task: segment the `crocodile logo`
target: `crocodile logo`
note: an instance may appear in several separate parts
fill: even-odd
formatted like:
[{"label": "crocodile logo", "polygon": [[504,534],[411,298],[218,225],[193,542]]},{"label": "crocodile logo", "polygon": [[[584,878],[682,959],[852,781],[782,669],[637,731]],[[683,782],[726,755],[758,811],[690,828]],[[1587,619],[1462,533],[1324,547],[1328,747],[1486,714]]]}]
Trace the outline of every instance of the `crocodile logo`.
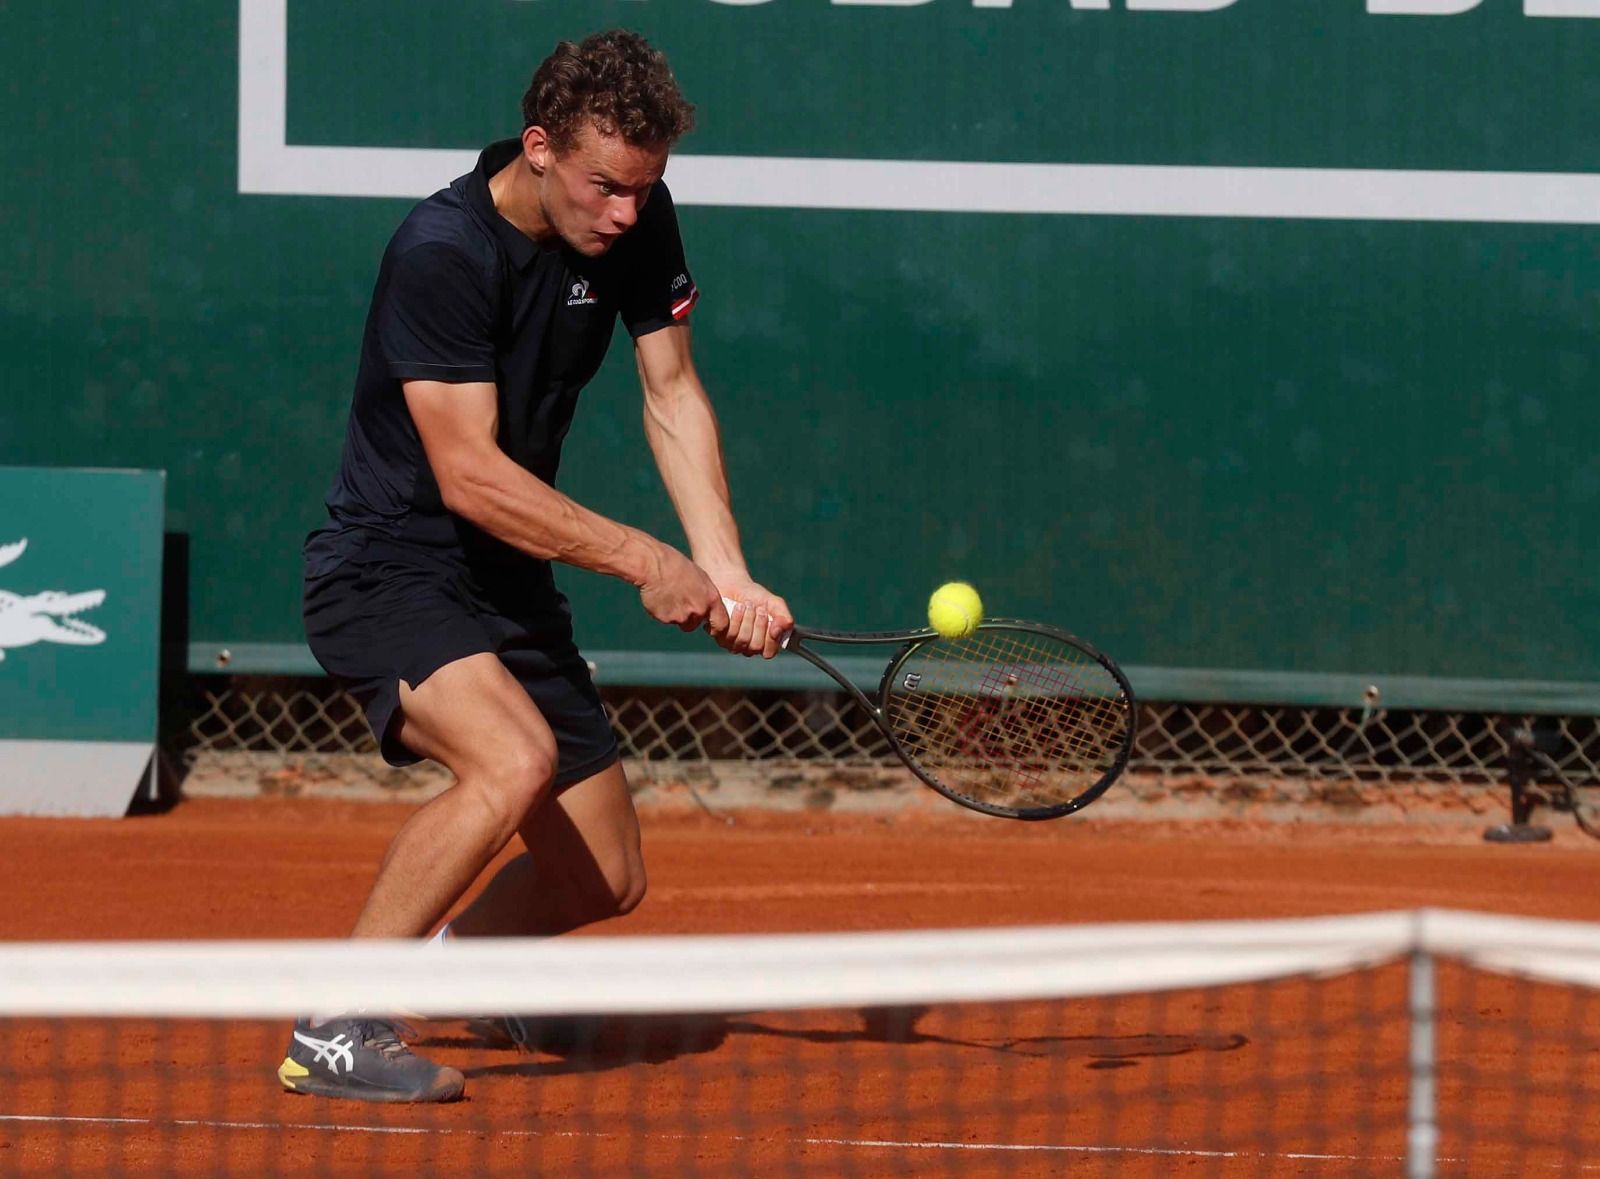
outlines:
[{"label": "crocodile logo", "polygon": [[[106,595],[102,588],[78,593],[70,593],[52,590],[26,596],[0,590],[0,660],[5,659],[5,650],[45,642],[79,646],[97,645],[105,641],[106,633],[97,627],[79,620],[75,615],[102,605]],[[0,569],[22,557],[28,543],[25,538],[13,543],[0,545]]]}]

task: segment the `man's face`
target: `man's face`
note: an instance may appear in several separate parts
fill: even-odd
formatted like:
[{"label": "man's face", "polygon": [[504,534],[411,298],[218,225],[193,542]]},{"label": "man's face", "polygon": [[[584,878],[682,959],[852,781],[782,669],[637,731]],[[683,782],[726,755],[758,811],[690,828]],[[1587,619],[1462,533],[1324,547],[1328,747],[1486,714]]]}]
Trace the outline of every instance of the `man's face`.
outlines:
[{"label": "man's face", "polygon": [[590,122],[584,122],[570,151],[559,155],[550,146],[541,128],[531,128],[524,135],[525,150],[537,173],[542,172],[540,188],[541,211],[547,223],[572,248],[587,257],[597,257],[609,250],[621,234],[632,227],[666,165],[667,149],[635,148],[616,136],[601,135]]}]

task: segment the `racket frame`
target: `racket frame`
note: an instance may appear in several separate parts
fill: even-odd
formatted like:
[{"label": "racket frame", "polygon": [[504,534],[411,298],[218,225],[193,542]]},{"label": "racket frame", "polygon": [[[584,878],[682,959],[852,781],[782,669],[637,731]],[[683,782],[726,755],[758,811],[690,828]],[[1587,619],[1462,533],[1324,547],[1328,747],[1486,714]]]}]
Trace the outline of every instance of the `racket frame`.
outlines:
[{"label": "racket frame", "polygon": [[[1127,704],[1127,736],[1112,766],[1092,786],[1065,802],[1022,809],[999,807],[958,793],[925,771],[904,747],[888,722],[888,705],[897,672],[915,652],[941,636],[931,628],[898,631],[850,632],[794,627],[781,643],[784,649],[806,660],[830,677],[861,705],[899,758],[924,784],[957,804],[992,816],[1027,821],[1047,820],[1074,813],[1098,799],[1118,779],[1127,766],[1138,723],[1137,697],[1120,667],[1090,643],[1060,628],[1028,620],[996,618],[983,620],[975,630],[1021,630],[1044,635],[1077,648],[1103,667],[1115,679]],[[879,681],[876,703],[823,656],[803,645],[808,640],[845,645],[867,645],[903,644],[891,657]]]}]

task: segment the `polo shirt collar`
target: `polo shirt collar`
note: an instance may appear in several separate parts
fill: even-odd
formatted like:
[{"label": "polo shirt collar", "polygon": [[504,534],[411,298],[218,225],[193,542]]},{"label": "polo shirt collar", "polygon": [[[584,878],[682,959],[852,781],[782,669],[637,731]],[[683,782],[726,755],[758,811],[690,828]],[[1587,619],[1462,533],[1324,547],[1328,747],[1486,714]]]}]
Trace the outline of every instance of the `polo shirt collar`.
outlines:
[{"label": "polo shirt collar", "polygon": [[521,139],[513,138],[492,143],[481,152],[475,169],[468,179],[466,194],[469,205],[500,242],[513,264],[519,269],[525,269],[539,254],[539,246],[502,216],[495,206],[489,187],[489,180],[522,152]]}]

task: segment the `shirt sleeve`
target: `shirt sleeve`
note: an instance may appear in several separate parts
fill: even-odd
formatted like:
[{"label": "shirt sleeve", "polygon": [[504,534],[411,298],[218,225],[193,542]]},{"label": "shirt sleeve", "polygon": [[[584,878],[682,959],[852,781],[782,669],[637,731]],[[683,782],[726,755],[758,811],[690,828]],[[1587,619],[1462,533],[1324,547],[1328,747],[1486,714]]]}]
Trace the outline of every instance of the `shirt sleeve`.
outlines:
[{"label": "shirt sleeve", "polygon": [[389,376],[401,380],[419,379],[455,383],[495,380],[492,299],[485,276],[462,251],[442,242],[425,242],[395,255],[377,317],[377,336]]},{"label": "shirt sleeve", "polygon": [[636,338],[685,319],[700,295],[688,268],[672,198],[664,183],[658,183],[641,213],[639,222],[622,241],[627,244],[626,271],[620,314],[631,335]]}]

